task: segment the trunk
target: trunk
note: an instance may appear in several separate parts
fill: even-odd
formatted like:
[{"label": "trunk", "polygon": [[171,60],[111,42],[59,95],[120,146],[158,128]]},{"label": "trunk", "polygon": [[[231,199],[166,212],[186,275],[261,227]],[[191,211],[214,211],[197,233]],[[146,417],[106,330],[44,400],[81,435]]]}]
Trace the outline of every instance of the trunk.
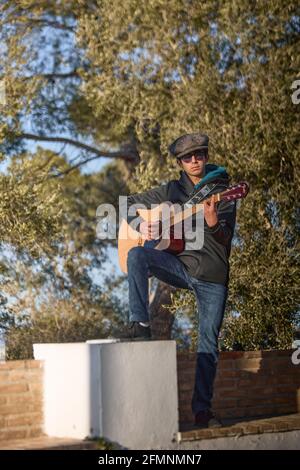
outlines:
[{"label": "trunk", "polygon": [[[154,339],[162,340],[166,340],[171,338],[171,332],[174,320],[174,315],[166,308],[162,307],[162,304],[171,304],[171,292],[173,292],[177,289],[161,281],[151,280],[150,286],[151,290],[149,298],[150,306],[150,315],[151,323],[152,335]],[[154,286],[153,284],[157,284]]]}]

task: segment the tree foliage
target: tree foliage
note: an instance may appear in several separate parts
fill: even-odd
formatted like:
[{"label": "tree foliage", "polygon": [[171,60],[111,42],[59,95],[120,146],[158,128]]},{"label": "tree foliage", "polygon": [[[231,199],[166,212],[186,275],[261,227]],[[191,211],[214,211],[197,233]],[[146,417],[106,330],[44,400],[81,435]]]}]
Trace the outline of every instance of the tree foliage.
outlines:
[{"label": "tree foliage", "polygon": [[[1,3],[1,39],[5,45],[1,70],[6,84],[6,105],[0,119],[0,132],[3,156],[22,153],[26,141],[56,141],[71,145],[78,150],[76,158],[67,163],[68,171],[92,158],[115,157],[123,162],[122,179],[132,192],[143,190],[177,176],[177,169],[167,151],[168,144],[181,133],[200,130],[210,135],[210,161],[226,166],[233,180],[247,179],[252,190],[239,209],[237,230],[231,257],[231,277],[228,316],[225,323],[223,344],[228,348],[290,347],[294,326],[297,321],[299,273],[297,250],[299,187],[299,105],[292,104],[291,87],[299,74],[299,48],[300,14],[297,4],[290,0],[265,2],[257,0],[238,1],[150,0],[142,3],[136,0],[66,1],[20,0]],[[173,301],[176,309],[189,305],[188,311],[193,312],[193,302],[186,293],[178,293]],[[79,186],[83,188],[85,177],[74,169]],[[91,176],[87,192],[92,194],[97,181]],[[92,242],[86,232],[81,247]],[[70,180],[62,177],[65,195]],[[41,228],[46,227],[49,215],[45,206],[45,221]],[[25,127],[28,120],[32,123],[30,131]],[[34,230],[31,220],[27,231]],[[75,217],[68,227],[76,225]]]},{"label": "tree foliage", "polygon": [[[107,258],[106,249],[112,242],[96,239],[96,210],[99,203],[109,201],[115,205],[118,193],[126,191],[121,178],[122,162],[108,166],[100,174],[84,175],[77,169],[65,175],[63,183],[56,176],[70,168],[65,159],[53,153],[40,148],[34,155],[23,155],[14,157],[3,178],[13,182],[20,189],[10,188],[17,205],[10,200],[9,211],[5,205],[6,219],[3,215],[3,235],[1,248],[1,301],[0,324],[6,340],[7,358],[12,359],[32,357],[32,342],[81,341],[87,339],[107,336],[126,314],[126,308],[121,308],[120,300],[113,290],[119,287],[120,281],[110,273],[107,274],[101,270],[102,264]],[[26,197],[21,198],[23,189]],[[111,189],[112,184],[116,193]]]}]

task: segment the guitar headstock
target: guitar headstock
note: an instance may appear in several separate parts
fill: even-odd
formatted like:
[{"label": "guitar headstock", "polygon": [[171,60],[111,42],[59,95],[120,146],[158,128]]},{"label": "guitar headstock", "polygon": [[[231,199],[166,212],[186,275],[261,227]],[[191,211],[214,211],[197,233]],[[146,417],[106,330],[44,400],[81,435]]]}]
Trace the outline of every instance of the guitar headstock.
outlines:
[{"label": "guitar headstock", "polygon": [[228,189],[222,193],[222,199],[228,201],[232,200],[239,199],[246,197],[249,191],[249,185],[247,182],[243,181],[239,183],[231,186]]}]

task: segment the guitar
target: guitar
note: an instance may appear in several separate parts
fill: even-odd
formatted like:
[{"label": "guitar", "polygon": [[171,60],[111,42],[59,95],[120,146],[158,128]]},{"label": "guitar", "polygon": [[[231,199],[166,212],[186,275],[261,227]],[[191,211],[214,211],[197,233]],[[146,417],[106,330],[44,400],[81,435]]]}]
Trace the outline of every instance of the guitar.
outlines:
[{"label": "guitar", "polygon": [[[180,212],[171,203],[162,203],[153,209],[137,209],[138,215],[144,220],[149,222],[164,221],[164,216],[166,213],[166,204],[168,205],[168,231],[161,234],[159,238],[155,241],[153,248],[166,251],[173,254],[178,254],[184,250],[185,242],[183,237],[180,238],[174,237],[175,228],[177,224],[181,224],[185,220],[203,209],[203,202],[184,208],[184,203]],[[135,230],[123,219],[119,228],[118,243],[118,252],[120,268],[125,273],[127,273],[127,259],[128,253],[133,247],[142,246],[148,241],[141,233]],[[249,184],[243,181],[235,185],[229,187],[224,191],[217,193],[205,198],[209,200],[213,198],[216,203],[222,200],[228,201],[245,198],[249,191]]]}]

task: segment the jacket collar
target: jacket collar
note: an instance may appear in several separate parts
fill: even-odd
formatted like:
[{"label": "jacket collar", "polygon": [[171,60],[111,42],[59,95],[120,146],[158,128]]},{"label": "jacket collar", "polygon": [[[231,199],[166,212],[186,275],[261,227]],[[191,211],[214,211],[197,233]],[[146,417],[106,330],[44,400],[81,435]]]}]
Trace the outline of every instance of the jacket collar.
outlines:
[{"label": "jacket collar", "polygon": [[187,195],[191,194],[191,193],[194,189],[194,185],[188,176],[185,171],[181,170],[180,173],[180,177],[178,181],[184,191]]},{"label": "jacket collar", "polygon": [[[214,172],[216,179],[219,175],[219,177],[228,178],[225,168],[219,166],[214,164],[206,164],[205,169],[205,175],[200,182],[195,186],[200,187],[202,186],[202,182],[204,183],[210,179],[211,178],[208,178],[209,173],[210,173]],[[178,181],[187,195],[189,195],[194,191],[195,187],[194,185],[188,176],[185,171],[181,170],[180,173],[180,177]]]}]

